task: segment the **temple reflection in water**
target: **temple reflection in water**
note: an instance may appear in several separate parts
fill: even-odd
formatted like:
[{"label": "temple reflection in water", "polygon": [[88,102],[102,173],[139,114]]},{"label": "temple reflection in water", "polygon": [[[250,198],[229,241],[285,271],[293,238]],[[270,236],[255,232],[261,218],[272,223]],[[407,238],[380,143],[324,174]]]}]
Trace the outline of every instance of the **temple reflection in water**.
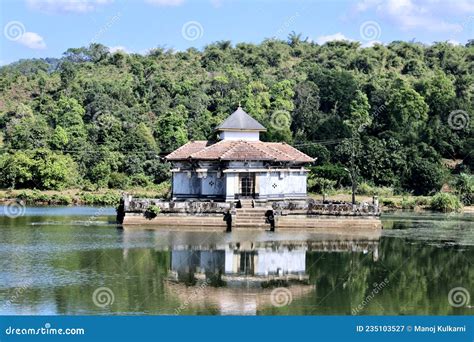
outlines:
[{"label": "temple reflection in water", "polygon": [[309,279],[305,274],[306,268],[306,255],[307,247],[303,245],[295,246],[281,246],[277,248],[269,246],[260,246],[250,242],[243,243],[230,243],[207,250],[173,249],[171,253],[171,274],[175,280],[206,279],[210,277],[216,277],[227,286],[231,286],[244,283],[248,285],[262,283],[270,281],[288,281],[297,280],[301,281]]},{"label": "temple reflection in water", "polygon": [[[150,231],[146,233],[154,236],[156,250],[168,251],[169,255],[167,279],[164,284],[165,290],[171,298],[175,298],[179,304],[176,314],[186,314],[187,310],[197,311],[212,308],[217,313],[227,315],[252,315],[275,308],[275,299],[273,295],[275,289],[283,289],[289,297],[285,303],[289,306],[302,302],[318,293],[318,285],[314,279],[310,279],[309,270],[314,265],[311,256],[347,253],[366,256],[374,262],[378,261],[380,233],[376,232],[364,235],[348,236],[315,234],[301,235],[283,234],[273,235],[264,232],[256,234],[239,234],[233,233],[224,237],[220,234],[189,232],[169,233],[165,232]],[[133,234],[129,235],[125,230],[124,235],[125,243],[128,238],[133,239]],[[128,250],[124,250],[125,258]]]}]

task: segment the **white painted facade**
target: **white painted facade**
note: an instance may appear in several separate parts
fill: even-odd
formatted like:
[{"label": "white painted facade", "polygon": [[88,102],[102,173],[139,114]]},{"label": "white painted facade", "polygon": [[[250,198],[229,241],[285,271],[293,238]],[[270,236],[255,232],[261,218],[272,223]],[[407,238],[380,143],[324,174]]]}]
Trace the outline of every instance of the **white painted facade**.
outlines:
[{"label": "white painted facade", "polygon": [[201,273],[220,273],[228,275],[236,275],[244,273],[251,275],[262,276],[284,274],[300,274],[306,272],[306,247],[302,248],[292,249],[284,248],[276,250],[265,248],[259,248],[251,250],[236,250],[227,246],[222,250],[199,250],[195,251],[185,250],[173,250],[171,260],[171,270],[181,273],[192,273],[196,272]]},{"label": "white painted facade", "polygon": [[[173,163],[172,190],[174,199],[185,199],[202,198],[232,201],[243,197],[248,198],[277,200],[306,198],[307,192],[306,184],[308,170],[304,169],[301,164],[289,164],[269,160],[263,161],[204,161],[196,160],[192,163],[185,160]],[[219,135],[221,140],[242,141],[259,141],[260,131],[265,131],[264,127],[249,116],[240,108],[219,127]],[[241,122],[247,122],[247,128],[241,128],[246,125]]]},{"label": "white painted facade", "polygon": [[306,197],[307,193],[307,176],[308,170],[300,168],[296,169],[286,168],[276,168],[264,169],[262,165],[256,164],[256,167],[251,168],[234,165],[229,165],[228,169],[221,171],[209,169],[198,169],[201,170],[208,170],[198,172],[194,170],[179,169],[173,172],[173,196],[175,199],[184,198],[211,198],[233,201],[239,198],[241,194],[241,179],[242,175],[251,175],[254,179],[254,198],[259,199],[279,200],[288,199],[297,199]]},{"label": "white painted facade", "polygon": [[221,140],[240,140],[255,141],[259,141],[259,132],[257,131],[223,131],[221,132],[220,132],[219,136]]}]

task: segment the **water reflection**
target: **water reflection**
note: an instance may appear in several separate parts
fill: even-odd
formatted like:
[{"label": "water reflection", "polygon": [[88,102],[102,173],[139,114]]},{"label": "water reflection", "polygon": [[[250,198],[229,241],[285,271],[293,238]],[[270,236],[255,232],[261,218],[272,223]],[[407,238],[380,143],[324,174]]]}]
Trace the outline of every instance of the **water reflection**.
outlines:
[{"label": "water reflection", "polygon": [[[96,208],[76,210],[58,215],[50,208],[41,210],[40,215],[28,215],[13,220],[0,216],[0,314],[188,314],[303,315],[350,315],[373,292],[375,285],[387,280],[388,284],[356,313],[362,315],[472,315],[473,310],[466,306],[457,308],[449,305],[448,294],[452,288],[463,287],[471,291],[474,284],[473,272],[474,252],[473,217],[410,213],[385,217],[383,233],[332,234],[303,232],[234,232],[230,234],[174,230],[120,230],[108,223],[114,216],[96,216]],[[91,298],[98,287],[108,287],[114,292],[115,301],[109,307],[97,307]],[[272,292],[279,287],[290,291],[292,299],[283,305],[273,305]]]},{"label": "water reflection", "polygon": [[[340,236],[329,234],[307,234],[294,239],[295,234],[251,233],[240,232],[229,235],[206,233],[176,232],[160,232],[153,232],[158,243],[157,249],[169,251],[170,259],[167,277],[165,281],[165,287],[170,296],[175,296],[183,304],[174,312],[179,314],[186,310],[204,308],[213,308],[218,314],[255,315],[261,310],[276,307],[285,306],[312,294],[316,289],[316,285],[310,281],[310,275],[307,270],[308,256],[318,252],[323,253],[354,253],[364,255],[370,255],[373,262],[378,260],[381,231],[368,231],[364,234]],[[124,230],[124,240],[132,242],[137,230]],[[283,294],[289,296],[283,306],[277,300],[279,288],[284,288]],[[125,250],[124,257],[129,254]]]}]

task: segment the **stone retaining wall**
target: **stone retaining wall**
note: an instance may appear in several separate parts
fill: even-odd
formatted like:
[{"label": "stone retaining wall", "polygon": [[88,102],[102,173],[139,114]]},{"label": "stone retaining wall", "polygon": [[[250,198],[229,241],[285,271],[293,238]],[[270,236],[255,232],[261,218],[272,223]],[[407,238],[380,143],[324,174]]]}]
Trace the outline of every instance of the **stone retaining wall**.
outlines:
[{"label": "stone retaining wall", "polygon": [[[311,199],[303,200],[279,201],[270,202],[264,201],[253,201],[254,208],[236,210],[236,203],[226,202],[200,201],[166,201],[158,199],[136,199],[126,196],[123,200],[118,212],[123,212],[122,223],[130,225],[155,225],[172,227],[177,226],[186,226],[224,228],[226,225],[223,214],[230,212],[232,219],[232,228],[243,228],[242,219],[248,221],[248,228],[268,229],[267,224],[262,224],[265,220],[265,214],[267,210],[272,210],[275,218],[275,227],[286,229],[326,228],[331,229],[339,227],[356,228],[380,228],[381,224],[379,218],[380,212],[377,200],[372,203],[362,203],[355,205],[344,202],[324,202]],[[152,206],[159,207],[158,213],[150,217],[146,216],[147,210]],[[256,211],[261,212],[261,216],[250,215],[248,211]]]}]

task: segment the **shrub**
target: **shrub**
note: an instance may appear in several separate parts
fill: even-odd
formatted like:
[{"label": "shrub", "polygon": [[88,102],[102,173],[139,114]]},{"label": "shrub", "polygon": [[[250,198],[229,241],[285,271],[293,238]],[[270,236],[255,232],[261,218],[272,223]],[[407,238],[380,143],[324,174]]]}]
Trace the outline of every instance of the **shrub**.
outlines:
[{"label": "shrub", "polygon": [[93,184],[91,181],[86,179],[85,181],[84,179],[82,186],[82,190],[87,191],[96,191],[98,190],[98,186],[97,184]]},{"label": "shrub", "polygon": [[318,177],[310,177],[308,180],[308,187],[309,191],[321,194],[330,191],[334,190],[334,186],[337,185],[335,181],[324,178]]},{"label": "shrub", "polygon": [[400,203],[401,208],[404,209],[414,209],[416,206],[416,200],[414,199],[409,199],[404,197]]},{"label": "shrub", "polygon": [[116,193],[108,192],[104,194],[100,194],[82,193],[80,194],[80,198],[83,203],[89,205],[117,205],[120,201],[120,195]]},{"label": "shrub", "polygon": [[108,183],[108,187],[110,188],[117,189],[125,189],[128,187],[129,181],[128,176],[123,173],[116,172],[112,172],[109,177]]},{"label": "shrub", "polygon": [[50,202],[50,203],[54,204],[69,205],[73,202],[72,198],[69,195],[55,194],[51,197]]},{"label": "shrub", "polygon": [[422,159],[418,159],[413,165],[410,171],[410,175],[406,181],[405,185],[407,189],[413,189],[415,195],[428,195],[441,189],[445,176],[444,170],[440,164],[430,162],[430,161]]},{"label": "shrub", "polygon": [[343,166],[339,165],[329,164],[324,164],[319,166],[313,167],[311,169],[311,174],[315,177],[323,178],[331,180],[336,182],[336,186],[340,187],[341,186],[351,186],[351,181],[350,176]]},{"label": "shrub", "polygon": [[470,174],[462,173],[456,178],[455,183],[456,193],[460,198],[463,204],[468,205],[472,205],[474,201],[473,202],[474,194],[474,176]]},{"label": "shrub", "polygon": [[145,218],[149,219],[150,220],[154,218],[160,213],[161,209],[158,207],[154,205],[150,205],[146,210],[144,214]]},{"label": "shrub", "polygon": [[396,204],[394,200],[392,199],[381,199],[381,202],[383,206],[391,208],[396,208]]},{"label": "shrub", "polygon": [[131,185],[134,186],[146,187],[150,185],[151,185],[151,181],[146,175],[142,174],[136,174],[131,177]]},{"label": "shrub", "polygon": [[444,212],[459,211],[462,209],[462,204],[458,197],[452,194],[446,193],[438,193],[431,199],[430,206],[431,209],[440,211]]},{"label": "shrub", "polygon": [[379,187],[368,184],[370,183],[363,182],[358,185],[356,190],[356,194],[360,195],[371,196],[393,196],[393,189],[389,187]]},{"label": "shrub", "polygon": [[422,196],[418,197],[415,200],[416,205],[421,206],[426,206],[430,204],[430,198],[428,197],[420,197]]}]

